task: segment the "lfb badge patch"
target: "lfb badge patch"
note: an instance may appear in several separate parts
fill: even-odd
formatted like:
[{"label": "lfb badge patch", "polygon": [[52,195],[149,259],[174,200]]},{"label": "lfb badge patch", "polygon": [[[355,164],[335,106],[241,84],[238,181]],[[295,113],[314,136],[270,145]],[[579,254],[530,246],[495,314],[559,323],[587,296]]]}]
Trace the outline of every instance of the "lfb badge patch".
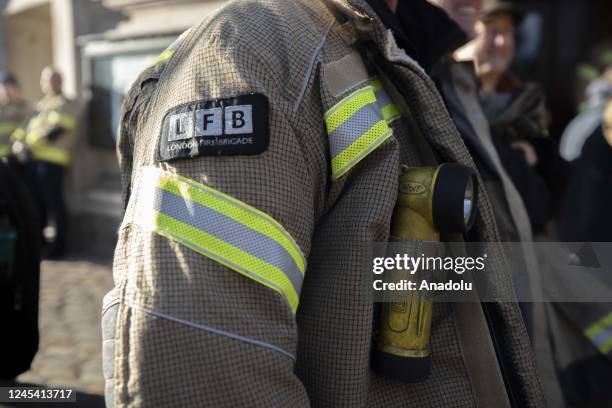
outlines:
[{"label": "lfb badge patch", "polygon": [[250,94],[231,98],[193,102],[173,108],[165,115],[162,126],[159,148],[159,161],[165,161],[182,158],[191,158],[201,156],[241,155],[253,155],[261,153],[267,149],[269,141],[269,105],[267,97],[262,94]]}]

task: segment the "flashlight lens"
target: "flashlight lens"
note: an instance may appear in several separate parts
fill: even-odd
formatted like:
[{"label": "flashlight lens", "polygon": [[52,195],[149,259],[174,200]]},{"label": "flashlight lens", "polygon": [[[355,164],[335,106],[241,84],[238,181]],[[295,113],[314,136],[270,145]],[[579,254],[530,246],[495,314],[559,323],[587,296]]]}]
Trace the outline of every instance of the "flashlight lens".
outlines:
[{"label": "flashlight lens", "polygon": [[465,225],[467,226],[470,220],[473,209],[473,205],[474,187],[472,178],[470,178],[466,187],[464,199],[463,211],[464,221]]},{"label": "flashlight lens", "polygon": [[445,234],[450,233],[458,233],[467,232],[472,226],[475,221],[477,211],[478,183],[475,170],[469,167],[452,163],[445,163],[438,168],[438,172],[435,178],[435,184],[433,189],[432,206],[432,217],[434,224],[438,231]]}]

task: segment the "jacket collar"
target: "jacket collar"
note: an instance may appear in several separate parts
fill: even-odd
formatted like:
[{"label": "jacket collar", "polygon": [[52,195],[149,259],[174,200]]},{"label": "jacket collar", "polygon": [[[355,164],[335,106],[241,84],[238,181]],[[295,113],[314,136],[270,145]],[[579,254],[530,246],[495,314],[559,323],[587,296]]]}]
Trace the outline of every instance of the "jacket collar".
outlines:
[{"label": "jacket collar", "polygon": [[336,16],[341,23],[350,23],[361,39],[380,40],[385,37],[386,28],[375,12],[366,0],[325,0],[334,10]]},{"label": "jacket collar", "polygon": [[[349,23],[357,36],[363,40],[374,42],[382,52],[383,56],[390,62],[400,62],[411,65],[423,66],[428,70],[432,67],[434,62],[446,52],[459,46],[465,41],[465,35],[454,22],[449,19],[444,12],[439,13],[431,12],[427,7],[436,7],[425,4],[418,6],[410,6],[414,9],[406,11],[409,21],[401,21],[410,25],[408,33],[420,32],[419,37],[426,37],[421,33],[430,32],[431,28],[421,24],[430,24],[431,20],[425,22],[411,16],[418,11],[428,13],[428,18],[435,19],[436,31],[435,35],[430,35],[427,44],[417,44],[417,35],[408,35],[402,43],[403,48],[398,45],[396,38],[399,34],[388,28],[367,0],[326,0],[334,10],[335,15],[341,23]],[[413,40],[413,44],[403,44]],[[401,18],[397,20],[406,20]]]}]

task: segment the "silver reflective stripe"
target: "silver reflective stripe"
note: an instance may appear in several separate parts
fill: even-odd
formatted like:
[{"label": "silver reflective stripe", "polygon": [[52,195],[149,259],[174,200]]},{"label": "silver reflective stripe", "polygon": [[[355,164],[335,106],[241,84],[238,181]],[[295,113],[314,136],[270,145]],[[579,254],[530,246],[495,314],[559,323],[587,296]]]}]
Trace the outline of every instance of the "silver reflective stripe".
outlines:
[{"label": "silver reflective stripe", "polygon": [[265,348],[279,353],[293,360],[297,359],[293,354],[281,348],[269,343],[243,336],[223,330],[215,328],[211,326],[205,325],[182,319],[158,312],[149,309],[132,303],[124,302],[124,304],[131,308],[153,316],[197,329],[202,330],[239,341],[245,343]]},{"label": "silver reflective stripe", "polygon": [[284,272],[299,296],[303,281],[303,277],[298,267],[289,253],[274,240],[212,209],[178,196],[166,190],[156,187],[152,209],[213,236],[260,259],[265,262],[278,268]]},{"label": "silver reflective stripe", "polygon": [[388,105],[393,104],[393,102],[385,90],[384,87],[382,87],[376,91],[375,94],[377,101],[377,106],[380,111],[383,108]]},{"label": "silver reflective stripe", "polygon": [[602,354],[606,354],[612,351],[612,312],[611,312],[593,324],[584,331],[586,335],[599,350]]},{"label": "silver reflective stripe", "polygon": [[602,330],[595,335],[591,339],[592,342],[599,347],[601,346],[607,345],[608,342],[612,341],[612,327],[607,327]]},{"label": "silver reflective stripe", "polygon": [[368,85],[354,92],[346,97],[333,107],[325,113],[324,118],[326,120],[332,115],[336,112],[343,108],[352,100],[365,93],[369,92],[373,92],[373,89],[371,85]]},{"label": "silver reflective stripe", "polygon": [[373,85],[368,85],[355,91],[344,98],[330,109],[324,116],[328,132],[328,138],[330,147],[332,179],[337,180],[392,135],[392,131],[388,126],[383,114],[378,107]]},{"label": "silver reflective stripe", "polygon": [[366,149],[353,158],[346,164],[336,171],[338,173],[343,174],[346,169],[353,166],[378,147],[382,143],[393,133],[393,129],[388,129],[386,132],[378,137],[375,142],[371,143]]},{"label": "silver reflective stripe", "polygon": [[369,104],[364,106],[352,115],[349,119],[344,122],[336,129],[332,133],[329,137],[330,151],[332,158],[338,155],[352,144],[360,136],[381,120],[382,116],[377,106],[373,104]]},{"label": "silver reflective stripe", "polygon": [[[275,282],[267,279],[262,276],[257,274],[237,263],[229,259],[223,259],[223,264],[240,273],[254,280],[264,284],[269,287],[282,294],[284,293],[283,288]],[[217,254],[205,248],[186,240],[183,238],[168,231],[164,231],[163,236],[174,240],[179,243],[213,259],[218,260]]]},{"label": "silver reflective stripe", "polygon": [[[389,95],[386,91],[384,87],[382,87],[375,91],[375,95],[377,100],[376,104],[377,108],[381,113],[384,118],[389,124],[400,117],[402,117],[397,105],[395,105],[393,101]],[[387,116],[384,115],[383,110],[384,108],[388,108],[386,112]]]}]

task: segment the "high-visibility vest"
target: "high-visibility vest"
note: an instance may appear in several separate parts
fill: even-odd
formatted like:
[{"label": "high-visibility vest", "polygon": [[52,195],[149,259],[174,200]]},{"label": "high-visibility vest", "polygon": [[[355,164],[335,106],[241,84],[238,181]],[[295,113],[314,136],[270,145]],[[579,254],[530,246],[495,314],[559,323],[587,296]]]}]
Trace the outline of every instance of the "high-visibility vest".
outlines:
[{"label": "high-visibility vest", "polygon": [[13,133],[30,114],[29,108],[26,102],[22,100],[16,100],[14,101],[10,101],[4,105],[0,105],[0,157],[7,156],[10,152],[10,138]]},{"label": "high-visibility vest", "polygon": [[[38,103],[36,112],[29,120],[25,127],[19,127],[13,134],[13,140],[23,140],[30,150],[34,160],[44,161],[64,166],[70,165],[71,157],[71,150],[75,140],[76,119],[72,102],[60,94],[46,97]],[[54,130],[61,132],[57,138],[51,139],[47,136]]]}]

